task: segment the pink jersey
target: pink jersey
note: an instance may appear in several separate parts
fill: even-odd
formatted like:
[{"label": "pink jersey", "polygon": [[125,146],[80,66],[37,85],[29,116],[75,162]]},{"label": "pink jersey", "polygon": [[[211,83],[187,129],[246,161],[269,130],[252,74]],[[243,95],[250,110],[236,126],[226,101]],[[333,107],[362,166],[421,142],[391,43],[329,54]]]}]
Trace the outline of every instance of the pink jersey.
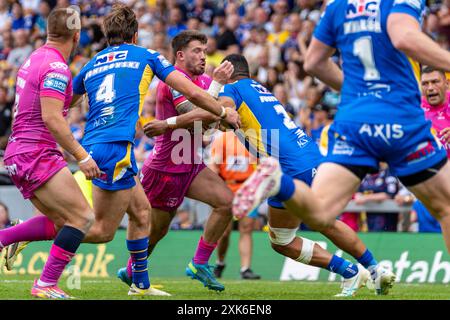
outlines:
[{"label": "pink jersey", "polygon": [[57,147],[57,143],[42,120],[40,97],[50,97],[64,101],[64,105],[63,116],[67,115],[72,97],[72,77],[68,66],[64,58],[59,51],[54,48],[45,45],[34,52],[31,55],[20,68],[17,75],[15,107],[15,118],[5,155],[5,159],[14,155],[30,152],[45,148],[49,148],[53,149]]},{"label": "pink jersey", "polygon": [[[155,143],[155,147],[144,165],[152,169],[172,173],[182,173],[192,171],[194,164],[201,164],[202,162],[198,157],[194,145],[194,138],[192,134],[189,140],[184,148],[180,148],[179,143],[183,143],[183,138],[178,135],[173,136],[175,141],[172,141],[172,134],[174,130],[168,130],[165,134],[157,137]],[[180,93],[161,81],[157,86],[156,109],[156,119],[163,120],[179,115],[175,107],[187,100],[181,93]],[[208,89],[212,79],[206,75],[201,75],[192,80],[188,75],[178,68],[177,69],[183,73],[198,86],[203,89]],[[177,146],[182,150],[190,152],[189,156],[177,151],[172,155],[172,151]],[[200,143],[201,146],[201,138]]]},{"label": "pink jersey", "polygon": [[450,143],[447,143],[441,139],[441,135],[440,132],[445,128],[450,127],[450,91],[447,92],[447,97],[445,101],[442,105],[438,106],[430,106],[424,97],[422,99],[422,107],[425,113],[425,117],[432,122],[432,126],[433,132],[438,138],[440,138],[442,143],[447,151],[448,158],[450,158]]}]

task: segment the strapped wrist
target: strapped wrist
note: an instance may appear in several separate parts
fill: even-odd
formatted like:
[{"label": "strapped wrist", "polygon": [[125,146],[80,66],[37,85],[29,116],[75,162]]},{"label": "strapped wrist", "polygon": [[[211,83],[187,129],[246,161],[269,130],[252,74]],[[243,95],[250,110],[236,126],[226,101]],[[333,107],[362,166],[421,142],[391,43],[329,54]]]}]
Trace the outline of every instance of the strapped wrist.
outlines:
[{"label": "strapped wrist", "polygon": [[209,94],[213,97],[216,98],[218,98],[219,93],[223,86],[224,85],[220,83],[214,80],[213,80],[210,85],[207,92]]},{"label": "strapped wrist", "polygon": [[171,117],[167,119],[166,118],[166,123],[167,123],[169,128],[172,129],[176,129],[177,127],[177,116],[173,116],[175,117]]},{"label": "strapped wrist", "polygon": [[78,162],[85,160],[89,155],[86,150],[81,146],[83,145],[79,145],[72,153],[72,154]]}]

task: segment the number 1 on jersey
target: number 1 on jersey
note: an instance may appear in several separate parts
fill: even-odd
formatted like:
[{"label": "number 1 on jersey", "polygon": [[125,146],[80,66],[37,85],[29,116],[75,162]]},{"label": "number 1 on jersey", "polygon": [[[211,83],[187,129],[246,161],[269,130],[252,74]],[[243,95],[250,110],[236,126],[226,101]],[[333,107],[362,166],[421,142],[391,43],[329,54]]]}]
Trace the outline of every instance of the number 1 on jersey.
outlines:
[{"label": "number 1 on jersey", "polygon": [[115,74],[109,74],[107,75],[106,75],[98,90],[96,94],[96,100],[98,101],[102,101],[105,103],[111,103],[115,97],[114,82],[114,78]]},{"label": "number 1 on jersey", "polygon": [[364,74],[364,80],[367,81],[380,80],[380,74],[376,67],[374,58],[373,49],[372,39],[370,36],[366,36],[357,39],[354,43],[353,54],[359,58],[365,69]]}]

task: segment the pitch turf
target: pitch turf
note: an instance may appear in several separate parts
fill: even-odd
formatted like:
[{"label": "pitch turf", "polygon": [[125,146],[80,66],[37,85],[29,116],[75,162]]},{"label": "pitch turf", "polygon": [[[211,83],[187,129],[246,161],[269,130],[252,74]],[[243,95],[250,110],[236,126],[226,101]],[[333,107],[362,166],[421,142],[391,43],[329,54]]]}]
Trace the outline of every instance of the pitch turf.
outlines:
[{"label": "pitch turf", "polygon": [[[79,284],[80,289],[67,290],[67,278],[63,278],[60,283],[62,289],[79,299],[88,300],[118,300],[141,299],[186,300],[333,300],[346,299],[369,300],[411,300],[446,300],[450,299],[450,285],[412,284],[396,284],[388,296],[375,296],[373,292],[365,288],[360,289],[357,296],[352,298],[334,298],[334,294],[340,291],[339,283],[316,283],[291,281],[287,282],[267,281],[244,281],[222,280],[226,287],[225,292],[217,293],[206,289],[199,282],[185,278],[173,279],[152,279],[152,285],[162,285],[161,289],[171,293],[172,297],[127,297],[128,288],[117,279],[113,278],[102,279],[82,278]],[[0,276],[0,300],[32,299],[29,293],[34,278],[30,276]]]}]

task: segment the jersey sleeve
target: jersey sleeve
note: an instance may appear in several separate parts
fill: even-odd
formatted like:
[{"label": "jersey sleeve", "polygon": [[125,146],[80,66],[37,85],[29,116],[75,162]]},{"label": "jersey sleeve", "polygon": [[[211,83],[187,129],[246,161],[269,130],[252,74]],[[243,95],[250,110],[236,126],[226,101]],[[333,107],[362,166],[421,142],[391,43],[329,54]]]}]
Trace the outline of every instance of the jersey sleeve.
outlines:
[{"label": "jersey sleeve", "polygon": [[392,6],[390,13],[402,13],[407,14],[411,16],[417,20],[419,22],[423,21],[422,20],[423,13],[425,8],[425,0],[395,0]]},{"label": "jersey sleeve", "polygon": [[224,86],[223,86],[220,92],[219,93],[219,97],[227,97],[231,98],[234,102],[236,106],[236,108],[237,110],[240,106],[242,102],[242,101],[237,93],[236,89],[233,84],[228,84]]},{"label": "jersey sleeve", "polygon": [[69,68],[63,68],[63,64],[56,64],[55,63],[56,67],[49,67],[43,74],[41,78],[40,87],[40,97],[48,97],[57,99],[63,101],[65,101],[67,94],[67,90],[70,89],[71,81],[71,74]]},{"label": "jersey sleeve", "polygon": [[78,75],[74,78],[73,83],[73,90],[74,94],[81,95],[86,93],[86,90],[84,84],[84,80],[86,72],[87,65],[83,67]]},{"label": "jersey sleeve", "polygon": [[147,63],[149,65],[153,72],[160,80],[165,81],[166,77],[172,72],[176,70],[175,69],[174,67],[164,56],[157,52],[149,49],[148,51],[147,49],[148,54]]},{"label": "jersey sleeve", "polygon": [[332,1],[327,6],[320,19],[319,23],[315,29],[313,36],[320,41],[331,47],[336,47],[336,32],[334,26],[334,6]]}]

